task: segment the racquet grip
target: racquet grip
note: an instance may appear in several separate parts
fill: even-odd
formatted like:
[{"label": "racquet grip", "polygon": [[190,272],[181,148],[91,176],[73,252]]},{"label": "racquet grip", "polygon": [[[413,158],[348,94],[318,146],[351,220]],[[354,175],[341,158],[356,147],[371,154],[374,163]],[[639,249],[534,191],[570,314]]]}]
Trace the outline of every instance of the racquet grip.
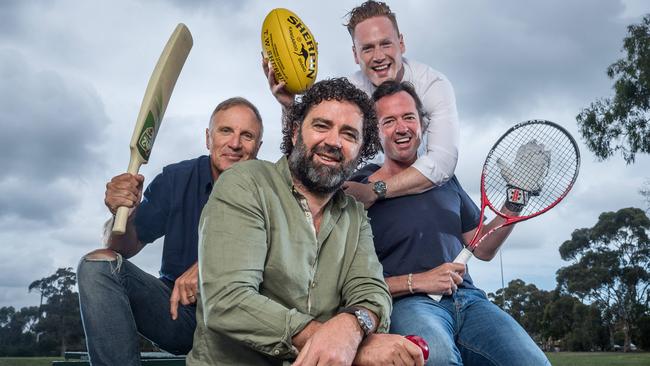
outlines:
[{"label": "racquet grip", "polygon": [[473,256],[472,252],[466,248],[463,248],[462,250],[457,256],[454,260],[453,263],[458,263],[467,264],[468,262]]},{"label": "racquet grip", "polygon": [[[462,250],[457,256],[454,260],[453,263],[460,263],[465,264],[471,259],[473,255],[471,251],[466,248],[463,248]],[[441,294],[428,294],[428,296],[432,299],[437,302],[440,301],[443,295]]]}]

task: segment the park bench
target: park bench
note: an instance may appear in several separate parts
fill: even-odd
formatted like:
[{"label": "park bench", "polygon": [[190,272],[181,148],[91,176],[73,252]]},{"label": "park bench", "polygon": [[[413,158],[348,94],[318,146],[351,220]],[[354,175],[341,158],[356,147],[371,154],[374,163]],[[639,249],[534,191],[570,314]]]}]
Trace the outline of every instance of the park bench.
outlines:
[{"label": "park bench", "polygon": [[[141,361],[143,365],[162,366],[185,366],[185,356],[177,356],[163,352],[141,352]],[[63,361],[53,361],[51,366],[82,366],[89,365],[89,358],[87,352],[66,352]]]}]

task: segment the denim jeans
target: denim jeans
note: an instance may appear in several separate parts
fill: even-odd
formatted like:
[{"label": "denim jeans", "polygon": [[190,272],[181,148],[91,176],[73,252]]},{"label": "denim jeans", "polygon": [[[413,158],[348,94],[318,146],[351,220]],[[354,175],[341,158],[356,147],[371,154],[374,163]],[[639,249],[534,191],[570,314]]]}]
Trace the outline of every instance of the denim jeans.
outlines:
[{"label": "denim jeans", "polygon": [[549,365],[548,359],[526,332],[513,318],[488,300],[482,290],[460,288],[451,296],[444,296],[439,303],[425,295],[420,294],[395,300],[391,317],[391,333],[406,335],[413,334],[422,336],[428,343],[430,348],[430,355],[426,365]]},{"label": "denim jeans", "polygon": [[172,320],[170,313],[170,303],[171,289],[161,280],[143,271],[119,255],[114,260],[81,258],[77,272],[81,313],[90,361],[93,366],[106,365],[114,366],[118,365],[123,366],[140,365],[140,341],[138,333],[150,340],[159,347],[173,354],[186,354],[191,350],[194,330],[196,326],[195,306],[179,306],[177,320]]}]

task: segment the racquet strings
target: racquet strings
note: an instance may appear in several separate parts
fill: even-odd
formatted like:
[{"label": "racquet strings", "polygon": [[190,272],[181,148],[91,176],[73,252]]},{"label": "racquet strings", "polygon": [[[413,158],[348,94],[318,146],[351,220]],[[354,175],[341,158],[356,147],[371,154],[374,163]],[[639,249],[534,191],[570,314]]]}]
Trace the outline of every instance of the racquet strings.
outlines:
[{"label": "racquet strings", "polygon": [[517,153],[521,146],[533,141],[544,146],[542,148],[550,154],[550,162],[539,193],[529,195],[527,204],[519,215],[524,216],[531,216],[546,210],[564,197],[571,188],[577,176],[579,165],[579,152],[576,144],[572,137],[563,129],[547,121],[528,121],[514,127],[503,136],[495,145],[489,154],[484,165],[482,185],[488,204],[496,213],[500,210],[507,198],[506,194],[507,184],[501,173],[501,169],[497,163],[498,158],[511,167],[520,167],[516,174],[525,179],[537,179],[531,175],[539,171],[528,166],[515,163]]}]

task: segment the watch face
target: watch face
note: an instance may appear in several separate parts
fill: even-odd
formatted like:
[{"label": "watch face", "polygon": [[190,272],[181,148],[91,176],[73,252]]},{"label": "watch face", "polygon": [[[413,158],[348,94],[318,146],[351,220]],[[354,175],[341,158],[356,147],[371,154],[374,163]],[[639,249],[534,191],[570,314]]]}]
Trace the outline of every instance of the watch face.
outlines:
[{"label": "watch face", "polygon": [[356,309],[355,314],[360,325],[366,335],[368,335],[374,327],[373,321],[369,314],[368,315],[367,311],[361,310],[357,310]]},{"label": "watch face", "polygon": [[379,198],[384,198],[386,194],[387,188],[386,183],[382,181],[378,181],[373,184],[373,191],[377,194]]}]

